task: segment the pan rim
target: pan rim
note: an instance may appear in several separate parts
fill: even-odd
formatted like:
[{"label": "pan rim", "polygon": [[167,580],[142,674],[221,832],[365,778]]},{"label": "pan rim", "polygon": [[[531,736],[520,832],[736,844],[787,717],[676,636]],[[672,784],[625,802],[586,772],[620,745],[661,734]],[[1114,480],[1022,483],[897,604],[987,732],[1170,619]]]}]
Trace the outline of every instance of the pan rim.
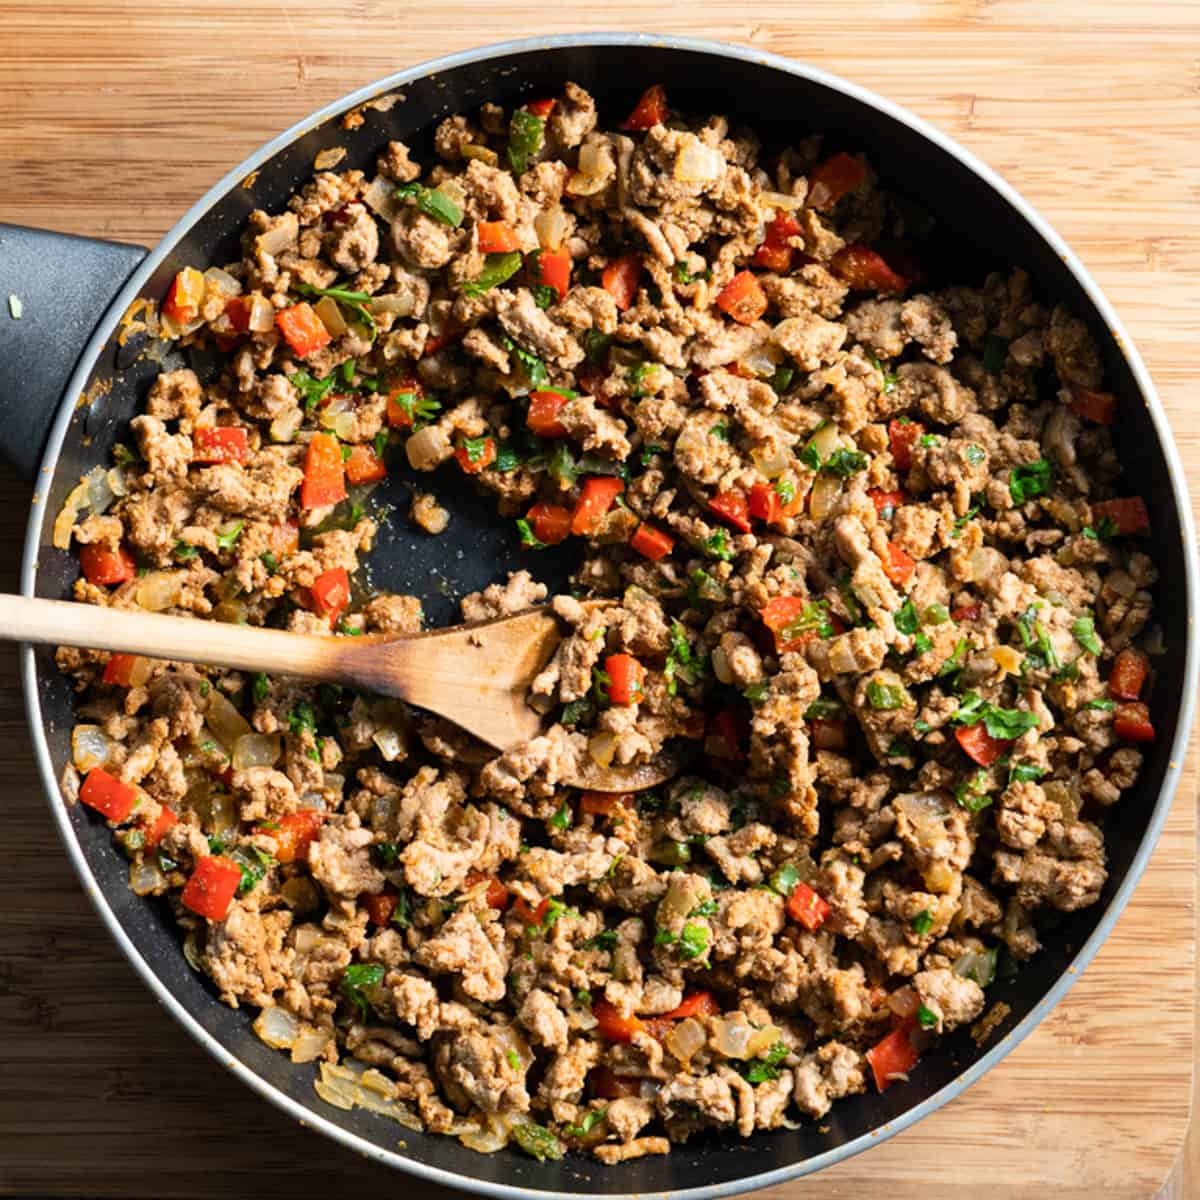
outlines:
[{"label": "pan rim", "polygon": [[[181,237],[231,189],[305,133],[356,106],[419,79],[468,64],[538,51],[576,47],[656,47],[734,59],[818,83],[900,122],[942,150],[1000,195],[1062,260],[1087,295],[1128,364],[1148,411],[1165,458],[1180,526],[1188,627],[1179,720],[1166,771],[1148,825],[1125,875],[1094,930],[1051,987],[1018,1025],[960,1075],[899,1117],[840,1146],[795,1163],[717,1184],[658,1193],[665,1200],[708,1200],[775,1185],[819,1171],[887,1140],[959,1096],[1033,1032],[1090,962],[1124,910],[1158,842],[1182,774],[1200,679],[1200,650],[1196,638],[1198,564],[1192,515],[1183,468],[1164,410],[1147,369],[1114,309],[1081,261],[1042,215],[999,175],[950,136],[894,102],[820,68],[765,51],[712,40],[641,33],[597,32],[521,39],[474,48],[422,62],[367,85],[320,108],[261,146],[208,190],[161,239],[115,297],[81,355],[52,426],[35,484],[52,477],[75,408],[65,398],[82,393],[98,356],[126,308]],[[276,1088],[235,1057],[179,1004],[120,924],[84,856],[61,799],[43,723],[33,649],[21,645],[20,671],[37,765],[55,824],[81,883],[119,949],[175,1020],[217,1061],[279,1110],[357,1153],[420,1178],[477,1194],[524,1200],[566,1200],[595,1193],[532,1188],[488,1181],[421,1163],[346,1130]],[[21,593],[34,595],[42,518],[42,508],[35,501],[28,521],[20,578]]]}]

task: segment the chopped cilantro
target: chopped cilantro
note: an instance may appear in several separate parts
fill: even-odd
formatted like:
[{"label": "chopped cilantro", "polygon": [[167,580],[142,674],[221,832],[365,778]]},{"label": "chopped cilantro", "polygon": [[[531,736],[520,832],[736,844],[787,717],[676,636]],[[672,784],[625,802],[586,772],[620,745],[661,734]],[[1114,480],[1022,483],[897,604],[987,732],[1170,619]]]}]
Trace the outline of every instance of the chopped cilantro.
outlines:
[{"label": "chopped cilantro", "polygon": [[612,950],[617,945],[618,935],[616,930],[606,929],[583,942],[583,949],[595,949]]},{"label": "chopped cilantro", "polygon": [[252,696],[256,705],[261,705],[265,700],[269,692],[270,682],[269,677],[264,673],[260,672],[253,675],[252,688]]},{"label": "chopped cilantro", "polygon": [[506,148],[506,157],[509,165],[514,174],[521,175],[527,170],[530,157],[535,154],[542,148],[544,140],[544,123],[542,119],[525,109],[515,109],[510,120],[508,144]]},{"label": "chopped cilantro", "polygon": [[529,521],[525,518],[518,518],[516,524],[522,545],[528,548],[536,550],[545,549],[547,545],[535,536]]},{"label": "chopped cilantro", "polygon": [[180,539],[175,542],[172,552],[173,556],[180,561],[186,561],[195,558],[199,552],[196,547]]},{"label": "chopped cilantro", "polygon": [[278,561],[275,555],[268,551],[260,554],[259,559],[270,576],[274,574],[278,571]]},{"label": "chopped cilantro", "polygon": [[846,478],[853,474],[866,469],[869,464],[869,456],[862,452],[839,447],[832,452],[830,456],[824,463],[822,469],[827,473]]},{"label": "chopped cilantro", "polygon": [[314,711],[310,702],[301,700],[289,713],[289,730],[294,736],[299,736],[306,730],[316,735],[316,720]]},{"label": "chopped cilantro", "polygon": [[364,1021],[368,1019],[370,1010],[367,992],[381,984],[385,974],[384,965],[377,963],[351,964],[345,969],[341,984],[341,991],[359,1010]]},{"label": "chopped cilantro", "polygon": [[423,214],[455,229],[461,225],[464,213],[461,207],[443,192],[437,189],[431,189],[416,182],[409,182],[397,187],[395,191],[396,198],[411,199]]},{"label": "chopped cilantro", "polygon": [[1009,477],[1009,491],[1014,504],[1020,505],[1049,491],[1052,477],[1052,467],[1049,461],[1043,458],[1033,463],[1016,467],[1011,470]]},{"label": "chopped cilantro", "polygon": [[686,923],[679,937],[679,955],[681,959],[688,960],[700,957],[707,951],[709,942],[709,933],[707,927],[700,924]]},{"label": "chopped cilantro", "polygon": [[788,1054],[788,1048],[784,1042],[778,1040],[759,1058],[734,1063],[735,1067],[749,1083],[755,1084],[779,1079],[780,1072],[779,1067]]},{"label": "chopped cilantro", "polygon": [[937,1015],[923,1004],[919,1004],[917,1011],[917,1019],[920,1026],[926,1029],[931,1028],[937,1025],[938,1019]]},{"label": "chopped cilantro", "polygon": [[1046,769],[1027,764],[1014,764],[1010,766],[1009,783],[1024,782],[1034,782],[1041,779],[1046,773]]},{"label": "chopped cilantro", "polygon": [[911,598],[907,598],[901,608],[895,615],[894,622],[898,631],[904,634],[911,635],[915,634],[919,627],[919,618],[914,604]]},{"label": "chopped cilantro", "polygon": [[981,768],[955,786],[955,798],[957,803],[969,812],[976,813],[992,804],[992,798],[987,792],[989,777],[988,770]]},{"label": "chopped cilantro", "polygon": [[288,380],[299,392],[303,401],[306,413],[311,412],[315,409],[334,385],[336,381],[332,374],[318,381],[305,370],[299,370],[287,376]]},{"label": "chopped cilantro", "polygon": [[933,917],[930,909],[925,909],[912,918],[911,923],[911,929],[920,936],[927,934],[932,927],[933,923]]},{"label": "chopped cilantro", "polygon": [[468,297],[477,297],[507,281],[521,269],[523,260],[519,251],[487,255],[483,267],[477,277],[463,284],[462,293]]},{"label": "chopped cilantro", "polygon": [[709,428],[709,435],[722,441],[729,442],[729,429],[727,423],[717,423]]},{"label": "chopped cilantro", "polygon": [[749,685],[742,690],[742,695],[751,705],[758,706],[765,702],[770,690],[768,681],[760,681]]},{"label": "chopped cilantro", "polygon": [[871,355],[870,360],[873,366],[880,372],[883,382],[883,392],[886,396],[892,393],[898,381],[898,376],[894,373],[889,372],[885,367],[881,360],[875,355]]},{"label": "chopped cilantro", "polygon": [[707,554],[722,561],[731,561],[734,557],[734,549],[730,546],[728,532],[723,528],[718,528],[711,536],[704,541],[703,546]]},{"label": "chopped cilantro", "polygon": [[564,800],[558,810],[550,817],[548,822],[551,827],[558,831],[564,831],[570,828],[572,823],[573,813],[569,804]]},{"label": "chopped cilantro", "polygon": [[234,547],[245,525],[245,519],[239,519],[227,529],[217,533],[216,539],[219,550],[229,550]]}]

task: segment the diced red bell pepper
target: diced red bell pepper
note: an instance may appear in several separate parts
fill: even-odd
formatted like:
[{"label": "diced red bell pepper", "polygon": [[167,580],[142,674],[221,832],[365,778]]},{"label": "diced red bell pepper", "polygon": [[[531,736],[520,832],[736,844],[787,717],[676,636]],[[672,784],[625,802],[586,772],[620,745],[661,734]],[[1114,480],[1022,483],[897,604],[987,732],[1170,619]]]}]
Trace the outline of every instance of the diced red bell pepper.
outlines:
[{"label": "diced red bell pepper", "polygon": [[236,296],[229,299],[225,306],[224,313],[236,333],[245,333],[249,331],[250,302],[245,296]]},{"label": "diced red bell pepper", "polygon": [[735,491],[718,492],[708,503],[708,508],[728,524],[743,532],[749,533],[751,529],[749,500],[744,493]]},{"label": "diced red bell pepper", "polygon": [[1075,385],[1070,385],[1071,395],[1070,407],[1077,415],[1097,423],[1110,424],[1114,423],[1116,412],[1116,398],[1113,393],[1096,391]]},{"label": "diced red bell pepper", "polygon": [[645,90],[631,114],[620,128],[626,131],[642,131],[664,122],[667,115],[667,102],[664,87],[655,84]]},{"label": "diced red bell pepper", "polygon": [[1118,654],[1108,681],[1109,694],[1116,698],[1126,700],[1137,700],[1149,671],[1149,662],[1146,656],[1134,649],[1124,649]]},{"label": "diced red bell pepper", "polygon": [[339,616],[350,603],[350,581],[346,568],[338,567],[326,571],[316,578],[310,589],[314,609],[319,616],[327,617],[331,626],[335,624]]},{"label": "diced red bell pepper", "polygon": [[677,1020],[690,1017],[707,1016],[719,1016],[722,1010],[709,990],[698,990],[684,996],[680,1004],[674,1009],[662,1015],[669,1020]]},{"label": "diced red bell pepper", "polygon": [[284,865],[307,859],[310,844],[318,835],[325,816],[324,811],[313,809],[300,809],[282,817],[278,823],[278,828],[256,827],[255,832],[272,836],[276,842],[275,859]]},{"label": "diced red bell pepper", "polygon": [[134,806],[137,797],[135,788],[98,767],[94,767],[88,773],[80,789],[79,798],[81,802],[99,812],[109,820],[118,823],[125,820]]},{"label": "diced red bell pepper", "polygon": [[520,249],[520,239],[516,231],[507,221],[479,222],[476,226],[479,251],[485,254],[513,252]]},{"label": "diced red bell pepper", "polygon": [[842,718],[814,718],[809,721],[809,725],[813,744],[817,749],[832,751],[841,751],[847,748],[847,722]]},{"label": "diced red bell pepper", "polygon": [[560,543],[570,534],[571,520],[571,511],[564,507],[540,502],[531,507],[526,515],[535,537],[544,544],[551,545]]},{"label": "diced red bell pepper", "polygon": [[332,337],[311,305],[306,302],[301,302],[277,312],[275,322],[294,354],[302,359],[331,343]]},{"label": "diced red bell pepper", "polygon": [[[749,737],[749,726],[744,714],[733,708],[726,708],[711,718],[707,734],[721,744],[717,752],[719,757],[738,759],[744,758]],[[722,748],[725,753],[719,753]],[[713,749],[709,747],[710,754]]]},{"label": "diced red bell pepper", "polygon": [[590,536],[611,508],[617,497],[624,489],[624,484],[619,478],[608,476],[594,476],[585,479],[572,517],[571,532],[578,536]]},{"label": "diced red bell pepper", "polygon": [[879,489],[869,489],[867,493],[874,505],[877,513],[882,516],[888,509],[895,510],[903,505],[906,498],[903,492],[899,491],[886,492]]},{"label": "diced red bell pepper", "polygon": [[886,555],[882,563],[884,571],[890,580],[899,587],[905,584],[911,577],[915,569],[915,560],[904,550],[894,543],[889,541],[887,545]]},{"label": "diced red bell pepper", "polygon": [[762,483],[757,483],[752,486],[749,497],[749,516],[771,525],[782,517],[782,499],[772,484]]},{"label": "diced red bell pepper", "polygon": [[555,251],[544,249],[529,258],[532,283],[554,289],[560,300],[564,298],[569,288],[572,263],[570,256],[565,247]]},{"label": "diced red bell pepper", "polygon": [[831,910],[829,905],[817,892],[804,882],[798,882],[786,901],[786,910],[789,916],[810,931],[814,931],[820,927],[830,915]]},{"label": "diced red bell pepper", "polygon": [[300,503],[303,508],[315,508],[334,504],[346,499],[345,474],[340,445],[332,434],[318,432],[309,442],[305,461],[304,476],[300,492]]},{"label": "diced red bell pepper", "polygon": [[527,425],[538,436],[549,438],[560,438],[567,436],[567,430],[559,421],[559,414],[568,402],[568,398],[559,392],[548,390],[530,392],[530,401],[527,416]]},{"label": "diced red bell pepper", "polygon": [[579,809],[583,813],[608,817],[629,815],[633,804],[633,793],[611,793],[592,791],[585,791],[580,798]]},{"label": "diced red bell pepper", "polygon": [[631,305],[636,295],[638,283],[643,267],[640,256],[635,254],[627,254],[616,259],[603,269],[601,279],[602,287],[613,297],[619,310],[626,311]]},{"label": "diced red bell pepper", "polygon": [[865,1054],[871,1066],[877,1091],[883,1092],[893,1083],[898,1081],[897,1077],[907,1075],[918,1063],[920,1056],[910,1038],[911,1024],[906,1024],[891,1032]]},{"label": "diced red bell pepper", "polygon": [[187,267],[177,273],[170,287],[162,307],[163,314],[171,321],[180,326],[185,326],[195,319],[199,314],[204,298],[206,286],[203,274],[195,268]]},{"label": "diced red bell pepper", "polygon": [[102,677],[102,683],[125,687],[129,687],[131,683],[132,672],[138,656],[133,654],[123,653],[113,653],[106,664]]},{"label": "diced red bell pepper", "polygon": [[1127,741],[1146,742],[1154,740],[1155,732],[1150,719],[1148,706],[1144,703],[1134,702],[1118,705],[1114,713],[1113,730],[1117,737]]},{"label": "diced red bell pepper", "polygon": [[115,551],[100,543],[90,543],[83,546],[80,552],[80,564],[86,579],[91,583],[106,586],[122,583],[134,578],[136,574],[136,563],[132,554],[123,546],[119,546]]},{"label": "diced red bell pepper", "polygon": [[1094,517],[1098,521],[1108,518],[1115,524],[1119,533],[1125,535],[1149,531],[1150,521],[1146,504],[1141,497],[1132,497],[1095,503],[1091,506]]},{"label": "diced red bell pepper", "polygon": [[649,560],[658,561],[670,553],[674,545],[674,539],[668,534],[643,522],[635,530],[630,540],[631,547]]},{"label": "diced red bell pepper", "polygon": [[717,306],[734,320],[744,325],[751,325],[761,317],[768,306],[768,299],[757,279],[750,271],[744,270],[737,273],[722,290],[716,300]]},{"label": "diced red bell pepper", "polygon": [[199,427],[194,431],[192,462],[213,464],[245,461],[248,454],[248,432],[245,426],[226,426],[222,427]]},{"label": "diced red bell pepper", "polygon": [[522,921],[528,925],[539,925],[549,908],[550,901],[548,897],[542,899],[535,908],[531,908],[525,899],[519,896],[510,910]]},{"label": "diced red bell pepper", "polygon": [[549,115],[555,107],[557,101],[553,98],[546,98],[528,102],[524,107],[530,113],[543,119]]},{"label": "diced red bell pepper", "polygon": [[989,767],[1012,745],[1010,740],[993,738],[987,731],[982,721],[972,725],[959,727],[955,731],[955,736],[964,752],[977,764],[982,767]]},{"label": "diced red bell pepper", "polygon": [[462,445],[455,450],[455,457],[464,472],[470,474],[479,474],[495,461],[498,451],[495,439],[489,437],[484,439],[481,446],[474,450]]},{"label": "diced red bell pepper", "polygon": [[387,468],[383,460],[375,452],[372,446],[358,445],[352,448],[349,458],[344,461],[345,474],[351,484],[362,484],[381,480],[387,476]]},{"label": "diced red bell pepper", "polygon": [[602,1099],[615,1100],[640,1095],[641,1080],[635,1077],[618,1076],[608,1067],[600,1066],[592,1069],[587,1076],[588,1086],[593,1095]]},{"label": "diced red bell pepper", "polygon": [[800,618],[808,603],[804,598],[797,596],[777,596],[771,598],[761,610],[760,615],[762,622],[774,635],[776,652],[781,653],[798,650],[808,641],[816,636],[815,632],[806,632],[797,637],[789,638],[785,635],[785,630]]},{"label": "diced red bell pepper", "polygon": [[621,653],[607,656],[604,668],[609,677],[609,698],[614,705],[627,705],[642,699],[645,670],[636,658],[628,654]]},{"label": "diced red bell pepper", "polygon": [[888,429],[891,453],[895,467],[900,471],[908,471],[912,465],[912,448],[925,431],[925,427],[921,423],[909,420],[893,419],[889,422]]},{"label": "diced red bell pepper", "polygon": [[825,160],[814,169],[810,177],[807,201],[810,207],[820,210],[831,208],[844,196],[862,186],[866,178],[865,168],[861,160],[846,153],[838,153]]},{"label": "diced red bell pepper", "polygon": [[153,851],[157,848],[166,832],[177,823],[179,818],[172,809],[162,806],[154,822],[146,828],[143,845],[146,851]]},{"label": "diced red bell pepper", "polygon": [[398,903],[398,891],[386,886],[385,890],[377,894],[364,894],[360,899],[368,915],[369,921],[377,926],[386,926],[390,922]]},{"label": "diced red bell pepper", "polygon": [[644,1029],[644,1023],[635,1015],[623,1016],[610,1001],[604,998],[598,998],[593,1001],[592,1011],[597,1021],[597,1027],[602,1037],[611,1042],[618,1043],[629,1043],[634,1035]]},{"label": "diced red bell pepper", "polygon": [[469,872],[465,878],[464,883],[465,888],[472,888],[487,879],[487,887],[484,894],[484,899],[488,906],[501,911],[507,907],[510,897],[509,889],[496,876],[487,876],[480,872]]},{"label": "diced red bell pepper", "polygon": [[956,608],[951,612],[951,616],[954,621],[959,623],[968,622],[973,622],[979,620],[982,614],[982,606],[978,604],[970,604]]},{"label": "diced red bell pepper", "polygon": [[207,856],[199,859],[180,896],[181,903],[196,914],[211,920],[220,921],[226,917],[242,878],[241,869],[235,861],[219,856]]},{"label": "diced red bell pepper", "polygon": [[777,210],[776,215],[766,228],[763,242],[755,252],[754,265],[779,273],[786,273],[791,267],[795,252],[793,247],[788,244],[788,239],[799,235],[802,230],[792,214]]},{"label": "diced red bell pepper", "polygon": [[902,292],[908,287],[908,280],[896,273],[877,252],[861,244],[852,244],[844,247],[835,253],[830,263],[830,271],[853,289],[885,292]]},{"label": "diced red bell pepper", "polygon": [[[424,396],[423,388],[415,379],[403,378],[390,387],[387,400],[387,422],[393,428],[412,428],[416,405]],[[401,404],[401,397],[405,397],[405,403]]]}]

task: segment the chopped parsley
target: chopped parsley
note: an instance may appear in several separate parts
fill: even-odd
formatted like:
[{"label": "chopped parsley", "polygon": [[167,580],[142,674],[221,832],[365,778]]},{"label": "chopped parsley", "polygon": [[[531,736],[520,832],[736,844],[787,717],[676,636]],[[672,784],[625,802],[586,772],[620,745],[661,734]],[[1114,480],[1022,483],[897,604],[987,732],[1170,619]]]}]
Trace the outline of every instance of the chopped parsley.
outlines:
[{"label": "chopped parsley", "polygon": [[[307,297],[330,297],[350,312],[352,316],[359,318],[367,328],[369,337],[373,340],[379,330],[373,315],[366,306],[372,299],[368,293],[339,287],[320,288],[304,283],[296,283],[292,286],[296,292]],[[332,372],[328,378],[331,383],[334,378]]]},{"label": "chopped parsley", "polygon": [[779,1067],[788,1054],[788,1048],[784,1042],[778,1040],[759,1058],[734,1063],[735,1067],[749,1083],[755,1084],[778,1079],[780,1074]]},{"label": "chopped parsley", "polygon": [[198,548],[180,539],[175,542],[172,553],[175,558],[181,561],[186,561],[194,558],[199,554]]},{"label": "chopped parsley", "polygon": [[1047,493],[1050,487],[1052,476],[1052,467],[1049,461],[1043,458],[1033,463],[1016,467],[1011,470],[1009,477],[1009,488],[1012,501],[1017,505]]},{"label": "chopped parsley", "polygon": [[907,598],[901,608],[895,615],[894,622],[898,631],[904,634],[912,635],[917,633],[919,626],[919,618],[914,604],[911,598]]},{"label": "chopped parsley", "polygon": [[462,288],[462,293],[469,297],[477,297],[507,281],[521,269],[523,259],[519,251],[487,255],[482,269],[476,278],[465,283]]},{"label": "chopped parsley", "polygon": [[486,452],[488,444],[491,440],[489,437],[465,438],[461,444],[461,448],[465,451],[468,461],[473,464],[478,463]]},{"label": "chopped parsley", "polygon": [[595,714],[595,705],[588,697],[567,702],[563,707],[559,722],[566,726],[573,726],[582,721],[587,723]]},{"label": "chopped parsley", "polygon": [[829,602],[824,600],[806,602],[799,616],[782,630],[782,635],[785,640],[790,641],[811,632],[822,638],[833,637],[836,631],[828,616]]},{"label": "chopped parsley", "polygon": [[933,916],[930,909],[924,909],[913,917],[911,921],[911,929],[920,936],[924,936],[929,932],[933,925]]},{"label": "chopped parsley", "polygon": [[617,945],[618,935],[616,930],[606,929],[583,942],[583,949],[595,949],[612,950]]},{"label": "chopped parsley", "polygon": [[1094,620],[1091,615],[1085,614],[1078,617],[1071,625],[1071,632],[1077,642],[1093,655],[1100,655],[1102,651],[1102,645],[1095,631]]},{"label": "chopped parsley", "polygon": [[722,561],[731,561],[734,557],[734,551],[729,542],[728,532],[723,528],[718,528],[703,544],[705,552],[709,555]]},{"label": "chopped parsley", "polygon": [[542,119],[525,109],[518,109],[513,112],[510,120],[508,144],[506,148],[506,157],[509,165],[514,174],[521,175],[527,170],[530,157],[535,154],[542,148],[544,141],[544,123]]},{"label": "chopped parsley", "polygon": [[978,812],[992,804],[992,797],[988,794],[989,774],[986,768],[981,768],[955,786],[955,801],[963,808],[972,813]]},{"label": "chopped parsley", "polygon": [[1037,714],[1025,710],[1001,708],[990,703],[985,703],[977,693],[972,691],[965,694],[951,719],[953,723],[970,726],[982,721],[989,736],[999,740],[1014,740],[1039,724]]},{"label": "chopped parsley", "polygon": [[261,705],[265,700],[269,692],[270,682],[269,677],[264,673],[260,672],[253,675],[252,688],[252,696],[256,705]]},{"label": "chopped parsley", "polygon": [[516,520],[516,524],[522,545],[527,548],[537,550],[546,549],[546,544],[535,536],[528,518],[520,518]]},{"label": "chopped parsley", "polygon": [[269,551],[260,554],[259,559],[270,576],[274,574],[278,571],[278,561],[275,555]]},{"label": "chopped parsley", "polygon": [[881,374],[883,381],[883,394],[888,395],[893,392],[898,381],[898,376],[894,373],[888,371],[880,359],[876,355],[871,355],[870,360],[872,364]]},{"label": "chopped parsley", "polygon": [[677,682],[681,677],[685,684],[691,685],[696,682],[692,650],[685,627],[677,620],[673,620],[669,631],[669,647],[664,672],[669,694],[674,696],[677,692]]},{"label": "chopped parsley", "polygon": [[765,702],[769,694],[770,688],[768,682],[764,680],[749,685],[742,690],[742,695],[751,705],[758,706]]},{"label": "chopped parsley", "polygon": [[923,632],[918,632],[914,637],[913,647],[914,653],[920,655],[925,653],[932,649],[933,644],[931,638]]},{"label": "chopped parsley", "polygon": [[640,454],[640,462],[643,467],[648,466],[651,458],[655,455],[665,452],[662,446],[651,444],[642,447]]},{"label": "chopped parsley", "polygon": [[827,473],[846,478],[853,474],[866,469],[869,464],[869,457],[864,452],[842,448],[836,448],[824,463],[822,469]]},{"label": "chopped parsley", "polygon": [[1119,535],[1120,531],[1119,527],[1112,518],[1105,516],[1098,523],[1096,527],[1084,526],[1081,531],[1083,536],[1091,540],[1109,540]]},{"label": "chopped parsley", "polygon": [[571,827],[573,814],[569,804],[564,800],[559,809],[550,817],[548,822],[551,827],[558,831],[565,831]]},{"label": "chopped parsley", "polygon": [[709,435],[722,441],[729,442],[729,431],[727,423],[717,423],[710,427],[709,431]]},{"label": "chopped parsley", "polygon": [[314,711],[311,703],[307,701],[300,701],[289,713],[288,719],[290,732],[296,736],[302,735],[306,730],[315,735],[316,731],[316,720]]},{"label": "chopped parsley", "polygon": [[697,958],[705,954],[708,948],[709,940],[708,928],[703,924],[686,923],[679,937],[679,955],[681,959],[689,960]]},{"label": "chopped parsley", "polygon": [[554,287],[544,284],[534,284],[532,290],[537,307],[544,310],[552,306],[558,300],[558,292]]},{"label": "chopped parsley", "polygon": [[1043,777],[1046,773],[1046,769],[1027,764],[1011,764],[1009,774],[1009,783],[1024,782],[1035,782]]},{"label": "chopped parsley", "polygon": [[332,374],[321,380],[314,379],[306,370],[299,370],[287,376],[288,381],[297,389],[303,401],[306,413],[312,412],[324,398],[334,385],[336,381]]},{"label": "chopped parsley", "polygon": [[926,1029],[936,1026],[939,1018],[935,1013],[923,1004],[919,1004],[917,1011],[917,1019],[920,1026]]},{"label": "chopped parsley", "polygon": [[233,549],[245,525],[245,519],[239,519],[227,529],[216,534],[218,549],[223,550]]},{"label": "chopped parsley", "polygon": [[400,848],[398,844],[393,842],[383,842],[372,845],[372,853],[379,863],[385,867],[394,867],[398,861],[400,853]]},{"label": "chopped parsley", "polygon": [[439,402],[410,390],[395,393],[389,397],[389,402],[400,410],[415,429],[423,422],[431,421],[441,407]]},{"label": "chopped parsley", "polygon": [[382,983],[385,973],[384,965],[377,963],[353,964],[345,968],[341,984],[341,991],[359,1010],[363,1020],[367,1020],[370,1012],[369,1000],[366,993]]},{"label": "chopped parsley", "polygon": [[1103,711],[1113,711],[1116,706],[1113,700],[1106,698],[1098,698],[1086,702],[1082,707],[1085,709],[1093,709]]}]

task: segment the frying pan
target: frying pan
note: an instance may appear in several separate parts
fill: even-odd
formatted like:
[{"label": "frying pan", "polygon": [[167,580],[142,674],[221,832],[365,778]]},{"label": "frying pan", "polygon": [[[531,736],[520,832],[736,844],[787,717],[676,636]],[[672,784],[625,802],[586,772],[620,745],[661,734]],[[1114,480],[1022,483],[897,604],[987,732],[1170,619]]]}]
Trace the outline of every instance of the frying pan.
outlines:
[{"label": "frying pan", "polygon": [[[1037,1025],[1093,956],[1130,897],[1162,828],[1181,771],[1197,682],[1197,646],[1190,633],[1198,585],[1190,513],[1182,468],[1148,374],[1107,301],[1067,246],[1007,184],[948,138],[887,101],[821,71],[762,52],[690,39],[598,34],[522,41],[458,54],[403,71],[331,104],[263,147],[203,196],[153,251],[0,225],[0,297],[12,293],[24,301],[21,321],[0,319],[0,452],[37,481],[21,580],[25,594],[65,598],[78,571],[72,556],[51,546],[51,524],[71,487],[121,439],[160,367],[114,336],[121,316],[137,297],[161,298],[178,268],[236,260],[239,231],[252,208],[278,209],[311,174],[318,151],[344,145],[343,167],[367,168],[387,138],[408,140],[416,157],[429,162],[432,128],[446,114],[475,110],[486,99],[510,106],[576,81],[594,93],[609,119],[628,111],[647,82],[664,83],[674,105],[689,112],[723,112],[756,128],[769,151],[813,130],[828,133],[830,144],[866,152],[884,180],[935,215],[942,254],[929,268],[933,279],[977,282],[990,269],[1018,263],[1030,270],[1042,300],[1064,302],[1088,321],[1104,355],[1108,382],[1121,398],[1117,435],[1130,491],[1146,496],[1152,515],[1151,552],[1162,574],[1155,605],[1170,652],[1158,659],[1153,708],[1158,738],[1147,750],[1143,776],[1107,820],[1110,876],[1098,905],[1066,917],[1045,936],[1042,954],[988,994],[1012,1007],[996,1041],[980,1052],[962,1030],[942,1042],[901,1086],[840,1101],[824,1121],[743,1141],[713,1136],[691,1141],[671,1153],[606,1168],[577,1156],[541,1165],[512,1151],[480,1156],[447,1138],[411,1133],[372,1113],[335,1111],[314,1097],[312,1066],[299,1066],[257,1041],[247,1013],[222,1006],[207,980],[188,969],[168,913],[127,890],[127,869],[105,826],[61,802],[56,781],[70,756],[71,694],[48,652],[23,648],[21,669],[39,769],[68,853],[111,934],[162,1003],[208,1051],[279,1108],[361,1153],[426,1179],[496,1196],[660,1195],[716,1197],[774,1184],[833,1164],[906,1127],[973,1084]],[[433,622],[450,620],[458,595],[492,581],[519,562],[530,566],[551,586],[562,584],[572,562],[570,551],[522,558],[510,531],[453,471],[434,483],[454,514],[445,536],[419,540],[397,519],[385,530],[371,559],[376,586],[421,595]],[[361,127],[346,131],[338,119],[350,109],[395,91],[404,97],[387,112],[365,109]],[[414,481],[401,476],[387,484],[397,505]],[[203,374],[215,365],[198,352],[188,362]]]}]

